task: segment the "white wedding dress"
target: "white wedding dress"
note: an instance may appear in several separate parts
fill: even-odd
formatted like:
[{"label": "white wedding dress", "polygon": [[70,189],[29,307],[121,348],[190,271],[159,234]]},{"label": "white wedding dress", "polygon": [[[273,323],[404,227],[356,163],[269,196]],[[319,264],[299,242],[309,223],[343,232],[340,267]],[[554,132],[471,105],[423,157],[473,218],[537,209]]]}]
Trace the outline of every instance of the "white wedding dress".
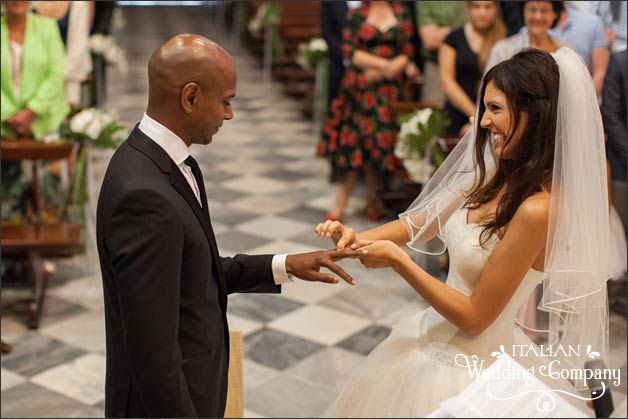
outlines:
[{"label": "white wedding dress", "polygon": [[[390,336],[374,349],[347,384],[341,394],[324,415],[331,417],[424,417],[437,408],[441,402],[456,395],[472,382],[468,369],[456,365],[455,358],[457,354],[477,355],[486,369],[495,359],[490,355],[502,345],[508,348],[513,344],[533,344],[514,323],[518,309],[543,278],[543,272],[530,269],[525,276],[515,294],[496,320],[480,335],[475,337],[465,334],[430,307],[418,310],[395,326]],[[450,217],[443,230],[443,238],[449,251],[450,265],[447,285],[467,295],[471,294],[479,279],[485,263],[499,240],[494,236],[483,248],[479,244],[479,236],[482,230],[482,226],[467,223],[467,209],[459,209]],[[537,363],[538,360],[515,358],[522,364]]]}]

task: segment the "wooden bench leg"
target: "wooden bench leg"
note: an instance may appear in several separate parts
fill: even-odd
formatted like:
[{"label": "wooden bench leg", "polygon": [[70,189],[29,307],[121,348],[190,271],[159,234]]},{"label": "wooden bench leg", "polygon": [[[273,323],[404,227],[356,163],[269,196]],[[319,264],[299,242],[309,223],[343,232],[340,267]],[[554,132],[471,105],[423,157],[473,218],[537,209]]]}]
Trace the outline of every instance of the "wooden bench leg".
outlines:
[{"label": "wooden bench leg", "polygon": [[33,298],[29,306],[29,328],[34,329],[39,328],[41,313],[42,312],[46,288],[49,278],[51,274],[44,269],[44,262],[40,253],[36,251],[30,251],[28,255],[29,264],[31,269],[31,277],[30,275]]}]

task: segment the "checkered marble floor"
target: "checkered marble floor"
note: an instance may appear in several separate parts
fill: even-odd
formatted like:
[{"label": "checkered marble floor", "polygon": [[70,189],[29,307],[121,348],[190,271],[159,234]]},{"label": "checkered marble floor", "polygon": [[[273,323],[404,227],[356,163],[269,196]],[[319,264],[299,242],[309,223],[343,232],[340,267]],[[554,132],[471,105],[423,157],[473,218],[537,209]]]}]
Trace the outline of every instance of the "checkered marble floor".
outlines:
[{"label": "checkered marble floor", "polygon": [[[329,241],[315,237],[312,229],[330,206],[334,191],[327,181],[328,165],[315,157],[311,122],[300,117],[299,103],[284,96],[280,85],[263,83],[259,61],[237,46],[231,35],[222,29],[205,8],[122,8],[127,22],[125,28],[116,33],[119,44],[126,49],[130,69],[126,78],[110,71],[107,109],[116,112],[131,127],[142,117],[147,95],[146,63],[153,49],[171,36],[185,31],[205,34],[225,46],[235,58],[239,78],[234,120],[226,122],[210,147],[194,146],[191,150],[203,169],[213,224],[222,256],[238,253],[298,253],[329,247]],[[421,298],[390,270],[366,270],[356,261],[344,261],[341,265],[359,281],[358,286],[313,284],[299,281],[284,286],[282,295],[231,295],[228,314],[231,329],[244,332],[244,381],[245,417],[317,417],[333,401],[362,359],[387,335],[399,317],[417,308]],[[27,290],[9,289],[2,290],[2,338],[13,345],[13,352],[1,358],[2,417],[103,417],[104,401],[104,325],[101,283],[93,254],[57,263],[57,274],[49,289],[41,329],[27,331],[24,313]],[[611,324],[613,354],[610,367],[622,367],[622,391],[626,393],[626,319],[613,316]],[[91,180],[98,191],[110,153],[95,153],[91,158]],[[359,230],[374,226],[359,216],[349,216],[346,222]],[[356,212],[364,203],[359,190],[349,212]],[[160,22],[148,26],[143,22]]]}]

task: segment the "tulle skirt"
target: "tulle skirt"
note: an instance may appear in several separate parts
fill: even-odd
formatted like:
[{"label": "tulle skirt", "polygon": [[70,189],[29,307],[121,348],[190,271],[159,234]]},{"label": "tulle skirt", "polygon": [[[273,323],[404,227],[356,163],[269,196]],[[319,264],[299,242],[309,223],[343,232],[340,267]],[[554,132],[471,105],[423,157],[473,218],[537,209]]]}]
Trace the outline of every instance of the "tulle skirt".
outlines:
[{"label": "tulle skirt", "polygon": [[[341,394],[322,417],[425,417],[438,408],[442,402],[459,394],[473,381],[468,368],[457,365],[455,361],[455,354],[463,353],[470,355],[467,351],[455,346],[425,338],[427,324],[434,324],[430,321],[436,317],[434,310],[429,308],[415,311],[395,326],[390,336],[381,343],[364,361],[346,385]],[[553,380],[549,382],[542,380],[552,388],[575,394],[576,390],[567,380]],[[512,343],[520,345],[533,345],[532,341],[520,330],[513,325]],[[535,357],[516,358],[525,369],[547,362]],[[580,410],[589,414],[583,402],[575,398],[565,400]],[[483,369],[487,368],[495,360],[490,356],[480,356],[480,360],[484,360]],[[478,347],[485,347],[485,342],[478,342]],[[477,338],[486,341],[486,336]]]}]

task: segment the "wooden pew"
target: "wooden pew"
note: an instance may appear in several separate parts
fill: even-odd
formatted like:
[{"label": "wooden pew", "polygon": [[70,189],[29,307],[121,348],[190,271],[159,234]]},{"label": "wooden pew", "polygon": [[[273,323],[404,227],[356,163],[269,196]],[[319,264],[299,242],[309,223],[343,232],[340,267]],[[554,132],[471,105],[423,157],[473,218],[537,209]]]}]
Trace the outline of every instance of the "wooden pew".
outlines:
[{"label": "wooden pew", "polygon": [[61,222],[53,224],[45,224],[41,222],[39,215],[39,192],[37,160],[52,161],[69,157],[73,147],[73,143],[45,143],[32,139],[23,139],[17,140],[1,139],[2,162],[11,161],[32,160],[32,196],[34,211],[34,217],[17,225],[1,224],[1,240],[2,254],[25,259],[28,263],[29,269],[29,278],[32,290],[32,300],[28,309],[29,321],[29,328],[38,328],[44,301],[46,287],[54,272],[44,268],[44,258],[69,257],[83,251],[81,240],[81,226],[75,223]]}]

